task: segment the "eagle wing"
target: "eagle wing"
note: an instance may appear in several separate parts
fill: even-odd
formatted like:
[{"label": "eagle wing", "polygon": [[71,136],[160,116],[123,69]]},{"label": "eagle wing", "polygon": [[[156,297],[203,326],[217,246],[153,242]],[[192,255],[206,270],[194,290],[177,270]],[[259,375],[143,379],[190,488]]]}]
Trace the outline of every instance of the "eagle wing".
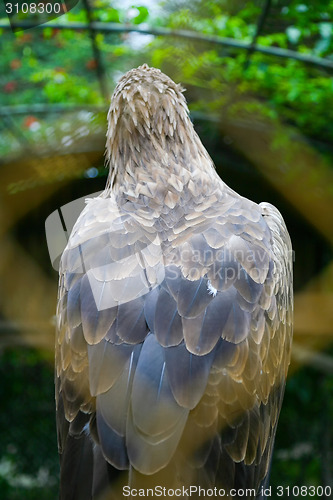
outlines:
[{"label": "eagle wing", "polygon": [[124,484],[158,485],[164,481],[169,487],[195,484],[206,487],[219,486],[226,490],[253,487],[257,493],[267,477],[289,361],[292,331],[292,265],[290,240],[280,213],[269,204],[256,205],[230,191],[222,204],[188,199],[158,215],[149,201],[139,204],[134,200],[121,204],[112,196],[91,199],[77,221],[62,257],[57,314],[56,369],[56,391],[59,452],[61,456],[61,499],[78,499],[93,498],[110,484],[120,486],[115,479],[116,471],[126,471]]}]

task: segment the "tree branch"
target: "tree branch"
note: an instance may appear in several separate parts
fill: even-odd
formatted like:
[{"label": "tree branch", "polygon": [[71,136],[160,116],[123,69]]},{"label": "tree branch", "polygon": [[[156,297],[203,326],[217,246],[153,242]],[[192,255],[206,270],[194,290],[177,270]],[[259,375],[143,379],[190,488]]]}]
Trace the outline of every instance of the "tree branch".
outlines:
[{"label": "tree branch", "polygon": [[177,37],[195,41],[199,41],[228,47],[240,50],[252,51],[281,58],[290,58],[305,63],[329,69],[333,69],[333,60],[318,57],[290,50],[272,46],[268,47],[256,44],[254,45],[243,41],[225,37],[213,36],[206,35],[192,31],[184,30],[174,30],[167,28],[154,28],[152,27],[144,28],[137,26],[125,24],[111,23],[94,22],[90,25],[86,23],[77,22],[57,23],[51,22],[41,25],[36,26],[32,23],[23,21],[11,26],[8,22],[0,21],[0,28],[5,29],[20,28],[27,29],[32,28],[39,29],[43,29],[47,27],[55,29],[86,30],[92,29],[101,32],[112,32],[116,33],[133,32],[137,32],[143,34],[151,34],[157,36],[166,36]]}]

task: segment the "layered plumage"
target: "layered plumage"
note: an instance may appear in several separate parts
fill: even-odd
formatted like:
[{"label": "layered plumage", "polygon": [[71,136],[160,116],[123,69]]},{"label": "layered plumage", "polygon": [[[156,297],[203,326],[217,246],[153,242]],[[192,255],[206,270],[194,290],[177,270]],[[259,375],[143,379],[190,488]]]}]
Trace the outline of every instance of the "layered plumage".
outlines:
[{"label": "layered plumage", "polygon": [[113,95],[108,116],[107,155],[110,171],[106,189],[98,198],[90,199],[76,222],[61,260],[56,351],[56,385],[58,437],[61,460],[61,500],[123,498],[123,487],[139,488],[200,486],[207,489],[215,486],[226,490],[253,488],[246,498],[261,498],[261,488],[267,481],[275,434],[290,357],[292,329],[292,272],[291,243],[280,212],[268,203],[255,204],[234,192],[217,176],[212,162],[192,126],[182,89],[160,71],[144,65],[127,73],[119,82]]}]

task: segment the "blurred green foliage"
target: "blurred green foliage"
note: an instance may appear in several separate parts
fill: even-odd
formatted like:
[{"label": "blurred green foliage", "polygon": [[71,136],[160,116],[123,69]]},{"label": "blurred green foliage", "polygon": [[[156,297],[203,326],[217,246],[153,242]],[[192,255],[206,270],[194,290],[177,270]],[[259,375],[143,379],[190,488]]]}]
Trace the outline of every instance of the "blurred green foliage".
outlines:
[{"label": "blurred green foliage", "polygon": [[[0,105],[13,105],[17,104],[40,103],[97,104],[101,103],[102,99],[98,91],[98,84],[95,74],[96,65],[92,57],[91,44],[88,33],[47,28],[30,32],[18,32],[14,37],[13,33],[2,34],[2,56],[0,60],[0,68],[2,92],[0,94]],[[84,60],[81,58],[85,54]]]},{"label": "blurred green foliage", "polygon": [[45,360],[45,354],[39,352],[32,349],[7,349],[0,355],[0,398],[1,402],[0,423],[0,484],[1,498],[5,500],[48,500],[57,498],[58,484],[58,464],[55,419],[54,386],[53,363],[48,355]]},{"label": "blurred green foliage", "polygon": [[[202,90],[200,98],[194,95],[192,109],[216,112],[231,99],[241,99],[243,110],[252,105],[248,98],[252,97],[257,100],[257,110],[265,115],[276,116],[296,126],[303,134],[325,141],[331,140],[333,131],[333,80],[326,70],[290,59],[285,59],[255,52],[250,55],[245,51],[206,43],[189,41],[176,37],[158,37],[148,46],[136,53],[135,47],[127,43],[127,35],[111,33],[97,33],[96,41],[105,71],[105,76],[112,88],[118,72],[124,70],[130,61],[137,62],[143,55],[154,64],[187,86]],[[46,28],[17,32],[1,31],[2,55],[0,62],[0,105],[12,105],[30,103],[102,104],[96,73],[97,63],[93,55],[89,33],[81,30],[56,29]],[[153,26],[161,26],[172,29],[185,29],[208,35],[227,37],[250,43],[255,35],[258,21],[264,2],[256,0],[241,2],[203,0],[191,2],[191,8],[187,2],[179,1],[167,2],[168,15],[162,10],[158,17],[150,17],[147,7],[115,8],[110,6],[108,0],[95,0],[92,18],[97,21],[138,25],[149,22]],[[333,1],[323,1],[302,3],[297,0],[276,0],[256,42],[261,46],[289,49],[319,57],[332,58],[333,44]],[[84,4],[80,3],[62,19],[62,23],[66,21],[87,22]]]},{"label": "blurred green foliage", "polygon": [[[245,51],[206,43],[174,39],[160,38],[152,44],[151,53],[152,64],[173,75],[188,88],[196,86],[202,90],[202,96],[198,101],[195,97],[191,109],[206,111],[219,112],[223,106],[229,106],[230,102],[240,101],[243,112],[256,101],[256,111],[259,115],[275,117],[296,126],[301,133],[325,141],[331,141],[333,133],[333,81],[330,74],[324,69],[293,60],[255,52],[250,55]],[[302,4],[298,0],[273,2],[273,7],[256,41],[258,45],[293,50],[319,57],[332,57],[333,47],[333,2],[322,1]],[[194,3],[194,7],[177,9],[177,2],[166,23],[169,28],[192,30],[207,34],[231,38],[250,43],[255,35],[259,16],[264,2],[243,2],[242,8],[235,10],[235,3],[229,1],[219,2],[202,0]],[[234,116],[239,115],[239,110],[238,106],[234,110]]]},{"label": "blurred green foliage", "polygon": [[[309,486],[331,485],[333,466],[332,454],[333,446],[332,424],[333,420],[333,375],[324,373],[310,367],[303,367],[291,376],[287,382],[285,396],[279,420],[271,473],[271,486],[300,486],[304,485]],[[331,347],[327,352],[333,356],[333,351]]]}]

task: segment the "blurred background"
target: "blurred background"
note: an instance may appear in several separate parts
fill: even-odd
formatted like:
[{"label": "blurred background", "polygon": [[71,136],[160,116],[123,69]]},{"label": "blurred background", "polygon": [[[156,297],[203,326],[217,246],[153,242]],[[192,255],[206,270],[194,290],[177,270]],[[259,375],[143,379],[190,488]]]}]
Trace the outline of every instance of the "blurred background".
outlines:
[{"label": "blurred background", "polygon": [[[56,500],[58,485],[58,463],[56,439],[53,376],[54,317],[57,293],[57,273],[51,266],[45,238],[45,221],[49,214],[66,203],[104,188],[107,172],[104,166],[104,152],[107,108],[114,86],[124,72],[145,62],[159,68],[184,86],[194,125],[224,181],[241,194],[257,202],[268,201],[277,206],[284,216],[295,249],[295,327],[291,368],[278,429],[271,478],[272,486],[333,486],[333,82],[333,0],[269,0],[172,0],[159,3],[152,0],[83,0],[76,3],[60,2],[72,10],[41,25],[36,15],[16,15],[11,20],[14,30],[9,23],[4,2],[0,4],[0,399],[0,489],[3,500]],[[319,489],[311,498],[330,498]]]}]

